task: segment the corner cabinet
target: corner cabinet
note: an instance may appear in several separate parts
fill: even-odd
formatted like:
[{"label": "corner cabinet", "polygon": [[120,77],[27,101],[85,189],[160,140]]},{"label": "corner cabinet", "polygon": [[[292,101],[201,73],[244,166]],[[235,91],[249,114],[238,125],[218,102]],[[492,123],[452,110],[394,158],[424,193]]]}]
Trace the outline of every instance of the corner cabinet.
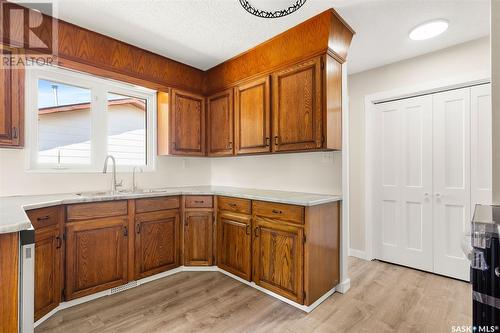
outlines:
[{"label": "corner cabinet", "polygon": [[234,112],[235,146],[235,154],[267,153],[271,152],[271,129],[270,80],[269,76],[265,76],[239,85],[235,88],[235,108]]},{"label": "corner cabinet", "polygon": [[180,219],[178,210],[168,210],[166,211],[153,212],[138,214],[135,218],[135,261],[136,265],[135,270],[135,278],[140,279],[149,276],[177,267],[179,264],[179,223]]},{"label": "corner cabinet", "polygon": [[317,149],[322,147],[322,72],[323,60],[319,57],[287,68],[273,74],[272,79],[273,85],[272,89],[273,99],[273,151],[287,151]]},{"label": "corner cabinet", "polygon": [[173,89],[171,90],[170,109],[170,154],[176,155],[205,156],[205,100],[203,96]]},{"label": "corner cabinet", "polygon": [[[19,148],[23,146],[24,108],[24,69],[20,68],[10,68],[0,68],[0,80],[3,84],[0,88],[0,147],[6,147]],[[0,53],[2,56],[9,57],[15,56],[15,54],[0,44]]]},{"label": "corner cabinet", "polygon": [[192,211],[185,213],[184,230],[184,265],[189,266],[211,266],[213,262],[213,232],[213,212],[207,211]]},{"label": "corner cabinet", "polygon": [[233,145],[233,89],[229,89],[222,92],[208,97],[207,102],[207,122],[208,134],[207,138],[208,154],[210,156],[227,156],[233,155],[234,150]]}]

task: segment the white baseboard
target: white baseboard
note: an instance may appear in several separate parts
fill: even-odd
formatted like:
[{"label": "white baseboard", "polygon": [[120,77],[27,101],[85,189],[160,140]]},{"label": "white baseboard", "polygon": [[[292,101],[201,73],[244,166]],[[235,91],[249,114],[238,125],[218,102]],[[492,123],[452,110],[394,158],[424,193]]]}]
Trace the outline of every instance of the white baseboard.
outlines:
[{"label": "white baseboard", "polygon": [[[247,281],[233,274],[223,270],[216,266],[181,266],[174,269],[141,279],[136,281],[138,286],[156,280],[182,272],[211,271],[216,272],[220,272],[228,276],[267,294],[299,309],[307,313],[312,311],[336,291],[344,293],[350,288],[350,280],[348,280],[348,286],[345,285],[345,281],[327,292],[315,302],[309,306],[302,305],[292,301],[282,296],[261,287],[252,282]],[[65,309],[84,303],[103,297],[111,295],[111,288],[97,293],[61,303],[54,309],[34,323],[35,328],[59,311]]]},{"label": "white baseboard", "polygon": [[365,260],[367,260],[366,252],[364,251],[359,250],[350,248],[349,251],[348,255],[354,257],[359,258]]},{"label": "white baseboard", "polygon": [[350,285],[351,281],[349,278],[343,281],[338,285],[337,284],[336,290],[340,293],[344,294],[350,289]]}]

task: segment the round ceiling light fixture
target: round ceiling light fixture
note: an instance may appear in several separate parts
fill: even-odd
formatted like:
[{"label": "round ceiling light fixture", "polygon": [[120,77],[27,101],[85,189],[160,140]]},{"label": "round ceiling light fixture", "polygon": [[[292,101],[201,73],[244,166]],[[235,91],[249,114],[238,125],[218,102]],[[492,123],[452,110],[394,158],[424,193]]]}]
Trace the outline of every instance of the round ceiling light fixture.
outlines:
[{"label": "round ceiling light fixture", "polygon": [[443,33],[448,29],[449,23],[447,20],[441,19],[436,19],[438,20],[433,20],[419,25],[411,30],[409,34],[409,38],[417,41],[429,39],[437,36]]},{"label": "round ceiling light fixture", "polygon": [[[278,18],[286,16],[293,13],[299,9],[304,5],[307,0],[284,1],[274,2],[279,3],[283,4],[283,3],[288,2],[289,3],[284,5],[289,7],[276,8],[268,9],[262,9],[254,7],[248,0],[239,0],[240,3],[245,10],[251,14],[263,18]],[[251,1],[255,3],[255,0]],[[268,0],[267,3],[271,3]]]}]

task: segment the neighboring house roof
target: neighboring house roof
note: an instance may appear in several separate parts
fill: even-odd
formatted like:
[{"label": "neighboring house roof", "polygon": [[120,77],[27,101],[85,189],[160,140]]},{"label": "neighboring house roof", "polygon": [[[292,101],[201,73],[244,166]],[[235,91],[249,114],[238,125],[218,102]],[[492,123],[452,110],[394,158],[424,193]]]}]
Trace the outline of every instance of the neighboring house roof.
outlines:
[{"label": "neighboring house roof", "polygon": [[[90,109],[90,103],[79,103],[75,104],[66,105],[58,106],[54,106],[42,108],[39,109],[39,114],[47,114],[61,112],[74,111]],[[108,101],[108,105],[111,106],[124,105],[129,104],[141,110],[145,111],[145,102],[139,100],[134,98],[129,98],[125,99],[114,100]]]}]

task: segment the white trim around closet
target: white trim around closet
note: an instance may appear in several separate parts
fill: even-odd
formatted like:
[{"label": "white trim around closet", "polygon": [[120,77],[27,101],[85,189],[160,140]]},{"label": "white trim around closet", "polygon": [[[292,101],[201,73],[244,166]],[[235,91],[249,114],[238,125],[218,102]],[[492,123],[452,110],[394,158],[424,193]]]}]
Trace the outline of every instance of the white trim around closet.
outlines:
[{"label": "white trim around closet", "polygon": [[389,101],[436,93],[444,91],[463,88],[481,84],[485,84],[490,82],[491,73],[488,71],[481,71],[446,79],[439,80],[402,88],[367,95],[364,102],[365,108],[365,147],[364,151],[365,163],[365,241],[365,249],[364,253],[366,260],[371,260],[375,259],[374,255],[373,244],[373,194],[374,165],[376,149],[373,145],[374,127],[374,113],[376,104]]}]

